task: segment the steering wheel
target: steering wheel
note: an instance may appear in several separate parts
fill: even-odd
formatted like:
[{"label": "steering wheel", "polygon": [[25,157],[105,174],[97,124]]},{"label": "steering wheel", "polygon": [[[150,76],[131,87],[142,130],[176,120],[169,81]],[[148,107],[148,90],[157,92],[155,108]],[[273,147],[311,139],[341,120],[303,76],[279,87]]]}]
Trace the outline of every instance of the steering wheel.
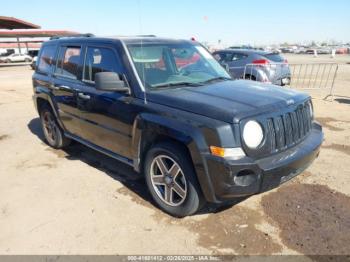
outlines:
[{"label": "steering wheel", "polygon": [[179,74],[183,76],[187,76],[194,73],[198,73],[203,72],[203,69],[197,68],[198,69],[194,68],[193,68],[189,70],[187,70],[187,67],[189,67],[192,65],[190,65],[182,67],[179,71]]},{"label": "steering wheel", "polygon": [[186,70],[186,67],[187,66],[183,67],[179,70],[179,74],[183,76],[188,76],[191,72],[188,70]]}]

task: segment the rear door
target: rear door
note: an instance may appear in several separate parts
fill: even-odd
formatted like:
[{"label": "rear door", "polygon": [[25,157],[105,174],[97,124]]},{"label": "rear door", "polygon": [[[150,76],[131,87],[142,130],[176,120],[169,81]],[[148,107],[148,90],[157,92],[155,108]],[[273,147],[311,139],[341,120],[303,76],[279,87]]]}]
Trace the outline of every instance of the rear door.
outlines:
[{"label": "rear door", "polygon": [[83,79],[84,85],[79,90],[77,96],[77,101],[79,112],[79,116],[82,120],[81,125],[81,137],[89,142],[107,150],[129,159],[131,158],[131,135],[132,125],[136,114],[131,104],[133,99],[129,94],[110,91],[100,91],[95,89],[95,74],[101,72],[116,72],[121,76],[125,74],[125,70],[122,64],[121,59],[115,46],[107,44],[90,44],[85,47],[85,60],[83,72]]},{"label": "rear door", "polygon": [[244,73],[247,62],[247,55],[242,53],[238,53],[232,52],[234,53],[231,53],[230,61],[228,62],[230,69],[231,74],[234,79],[237,79],[244,78]]},{"label": "rear door", "polygon": [[80,87],[81,83],[82,69],[82,47],[79,45],[64,44],[59,47],[58,57],[52,80],[52,86],[51,86],[54,97],[54,101],[57,106],[59,115],[65,129],[70,133],[75,135],[79,135],[80,127],[79,113],[77,107],[77,94],[76,90]]}]

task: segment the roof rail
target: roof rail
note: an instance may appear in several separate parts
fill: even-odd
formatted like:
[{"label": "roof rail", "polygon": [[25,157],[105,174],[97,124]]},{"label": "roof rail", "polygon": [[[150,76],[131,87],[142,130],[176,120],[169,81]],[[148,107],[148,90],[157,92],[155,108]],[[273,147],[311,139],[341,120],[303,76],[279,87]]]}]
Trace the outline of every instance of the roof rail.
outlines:
[{"label": "roof rail", "polygon": [[155,35],[137,35],[134,37],[158,37]]},{"label": "roof rail", "polygon": [[158,37],[155,35],[113,35],[111,36],[105,36],[108,38],[133,38],[137,37],[135,38],[139,37],[141,38],[144,37]]},{"label": "roof rail", "polygon": [[50,37],[50,40],[54,40],[63,38],[78,37],[95,37],[95,35],[91,33],[88,33],[84,34],[78,34],[70,35],[66,35],[58,36],[60,35]]}]

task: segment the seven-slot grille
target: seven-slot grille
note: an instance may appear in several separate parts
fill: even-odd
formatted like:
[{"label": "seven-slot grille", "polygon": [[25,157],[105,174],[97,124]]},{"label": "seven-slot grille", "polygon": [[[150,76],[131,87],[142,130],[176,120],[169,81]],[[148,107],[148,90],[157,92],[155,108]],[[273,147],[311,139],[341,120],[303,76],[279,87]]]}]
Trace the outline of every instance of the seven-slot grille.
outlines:
[{"label": "seven-slot grille", "polygon": [[310,102],[306,102],[306,103],[298,106],[296,110],[271,118],[267,118],[267,134],[269,137],[271,152],[279,151],[284,148],[288,147],[301,140],[311,131],[312,125],[311,107],[312,107]]}]

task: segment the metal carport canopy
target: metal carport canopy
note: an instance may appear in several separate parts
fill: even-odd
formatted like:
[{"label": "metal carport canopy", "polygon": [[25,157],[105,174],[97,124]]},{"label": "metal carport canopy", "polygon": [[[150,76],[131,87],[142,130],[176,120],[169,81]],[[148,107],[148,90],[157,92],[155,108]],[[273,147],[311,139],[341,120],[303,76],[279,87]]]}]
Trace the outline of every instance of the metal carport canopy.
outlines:
[{"label": "metal carport canopy", "polygon": [[[2,42],[13,43],[17,43],[19,52],[20,54],[22,53],[20,43],[25,43],[26,45],[27,51],[28,53],[28,42],[32,42],[30,41],[20,41],[20,38],[33,38],[38,37],[42,38],[56,36],[66,36],[75,35],[79,34],[79,33],[71,31],[61,30],[48,30],[36,29],[14,30],[4,30],[0,29],[0,40],[2,37],[5,41]],[[18,41],[8,41],[8,38],[14,38]],[[43,40],[40,41],[43,42]]]},{"label": "metal carport canopy", "polygon": [[0,29],[40,29],[41,27],[37,25],[12,17],[2,16],[0,16]]},{"label": "metal carport canopy", "polygon": [[29,30],[0,30],[0,38],[9,38],[38,37],[44,37],[61,36],[74,35],[78,34],[77,32],[62,30],[51,30],[31,29],[33,30],[27,29]]}]

